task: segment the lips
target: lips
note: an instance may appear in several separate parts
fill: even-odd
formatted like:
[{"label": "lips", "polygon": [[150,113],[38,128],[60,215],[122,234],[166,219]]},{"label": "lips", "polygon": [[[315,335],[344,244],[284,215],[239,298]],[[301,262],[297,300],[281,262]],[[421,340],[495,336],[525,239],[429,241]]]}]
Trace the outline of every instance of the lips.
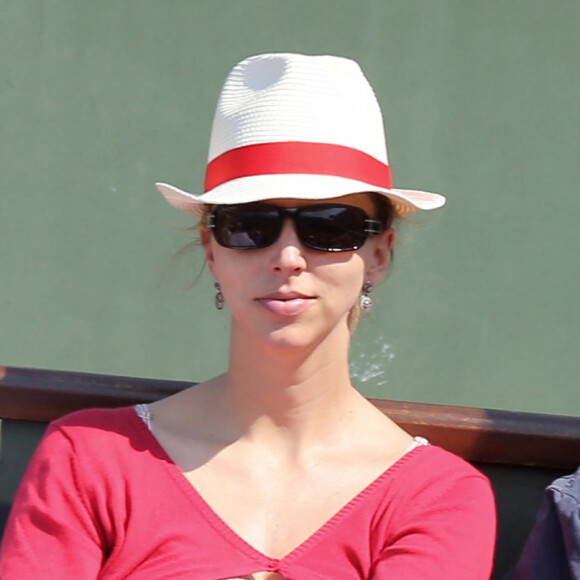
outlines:
[{"label": "lips", "polygon": [[275,292],[259,298],[257,300],[266,310],[276,315],[289,317],[299,315],[315,302],[316,298],[314,296],[308,295],[298,292]]}]

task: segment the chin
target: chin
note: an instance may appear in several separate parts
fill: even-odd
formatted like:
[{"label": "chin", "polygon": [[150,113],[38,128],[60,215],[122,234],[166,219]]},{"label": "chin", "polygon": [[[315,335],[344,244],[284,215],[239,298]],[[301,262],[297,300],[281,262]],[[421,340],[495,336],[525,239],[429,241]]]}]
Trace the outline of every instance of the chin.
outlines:
[{"label": "chin", "polygon": [[340,350],[339,343],[342,343],[342,337],[349,341],[350,333],[344,325],[345,335],[343,335],[342,326],[338,326],[331,328],[316,328],[310,323],[302,325],[298,324],[283,325],[277,328],[266,331],[258,337],[265,349],[275,352],[290,354],[293,353],[297,354],[301,352],[312,352],[317,349],[320,345],[326,344],[329,346],[333,345],[336,349]]},{"label": "chin", "polygon": [[288,329],[281,330],[283,331],[278,330],[262,336],[261,339],[262,344],[267,348],[287,352],[304,350],[312,346],[315,341],[313,341],[311,336],[304,336],[304,332],[288,332]]}]

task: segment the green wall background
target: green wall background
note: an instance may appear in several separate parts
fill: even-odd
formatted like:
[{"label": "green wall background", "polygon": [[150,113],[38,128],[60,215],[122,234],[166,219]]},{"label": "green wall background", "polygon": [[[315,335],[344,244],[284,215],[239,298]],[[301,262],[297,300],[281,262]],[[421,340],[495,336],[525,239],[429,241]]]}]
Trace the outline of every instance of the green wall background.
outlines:
[{"label": "green wall background", "polygon": [[403,225],[392,272],[377,293],[376,307],[357,332],[352,354],[354,378],[365,394],[397,399],[580,415],[578,368],[580,336],[578,297],[580,241],[578,179],[580,112],[580,3],[570,0],[416,0],[410,1],[280,0],[0,0],[0,364],[167,378],[201,380],[224,369],[229,315],[212,309],[212,284],[207,272],[189,289],[202,266],[198,251],[173,262],[172,255],[193,237],[173,228],[189,225],[187,217],[167,206],[152,185],[161,179],[195,191],[201,187],[213,107],[222,81],[233,64],[249,54],[274,51],[340,54],[358,59],[376,89],[385,113],[395,184],[444,192],[449,200],[446,209]]}]

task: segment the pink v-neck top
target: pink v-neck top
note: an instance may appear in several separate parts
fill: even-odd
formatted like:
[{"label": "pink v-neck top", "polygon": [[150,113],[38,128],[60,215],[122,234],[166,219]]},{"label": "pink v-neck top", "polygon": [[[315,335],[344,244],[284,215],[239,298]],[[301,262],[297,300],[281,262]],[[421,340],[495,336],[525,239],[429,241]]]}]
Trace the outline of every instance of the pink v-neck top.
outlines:
[{"label": "pink v-neck top", "polygon": [[0,577],[4,580],[187,580],[218,580],[240,577],[263,571],[274,571],[289,580],[482,580],[490,578],[495,529],[494,501],[487,479],[467,463],[436,446],[420,446],[403,457],[342,508],[329,521],[282,559],[269,558],[249,545],[222,521],[174,464],[132,407],[112,410],[89,410],[72,414],[51,424],[32,461],[16,497],[0,553]]}]

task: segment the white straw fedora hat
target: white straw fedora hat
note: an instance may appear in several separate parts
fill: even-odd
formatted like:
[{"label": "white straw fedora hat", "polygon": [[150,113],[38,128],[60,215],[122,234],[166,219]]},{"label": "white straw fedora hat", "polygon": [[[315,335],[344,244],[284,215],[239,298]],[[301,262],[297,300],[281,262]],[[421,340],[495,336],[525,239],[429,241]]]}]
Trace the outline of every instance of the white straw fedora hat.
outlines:
[{"label": "white straw fedora hat", "polygon": [[380,193],[391,199],[400,216],[418,210],[429,210],[444,206],[445,198],[441,195],[422,191],[393,189],[381,111],[373,90],[357,63],[349,59],[332,56],[310,56],[295,54],[264,54],[247,58],[234,67],[224,83],[216,109],[210,142],[204,193],[197,195],[164,183],[155,184],[169,203],[180,210],[200,216],[204,204],[234,204],[278,198],[288,198],[317,200],[370,191]]}]

